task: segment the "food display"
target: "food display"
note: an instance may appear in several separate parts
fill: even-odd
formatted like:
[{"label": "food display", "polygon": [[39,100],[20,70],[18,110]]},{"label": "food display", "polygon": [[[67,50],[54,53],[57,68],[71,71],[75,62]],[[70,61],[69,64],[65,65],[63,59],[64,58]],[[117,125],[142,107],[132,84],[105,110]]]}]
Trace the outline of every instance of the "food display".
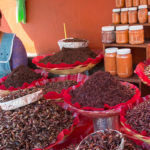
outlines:
[{"label": "food display", "polygon": [[121,11],[121,24],[127,24],[128,22],[128,8],[122,8]]},{"label": "food display", "polygon": [[10,73],[7,78],[2,84],[7,88],[13,87],[16,88],[20,87],[25,83],[29,83],[29,84],[36,80],[40,79],[41,78],[43,77],[41,75],[36,73],[29,68],[25,66],[19,66]]},{"label": "food display", "polygon": [[105,71],[108,72],[113,75],[116,75],[117,73],[116,58],[116,56],[118,48],[108,48],[106,49],[105,50],[104,63]]},{"label": "food display", "polygon": [[133,7],[138,7],[140,4],[140,0],[133,0]]},{"label": "food display", "polygon": [[121,49],[117,50],[116,65],[117,63],[117,73],[119,77],[123,78],[127,78],[131,76],[132,76],[133,72],[133,67],[132,58],[131,49]]},{"label": "food display", "polygon": [[112,23],[115,24],[120,24],[121,20],[120,15],[120,9],[113,9],[112,18]]},{"label": "food display", "polygon": [[102,29],[102,42],[105,43],[114,43],[116,40],[115,34],[115,30],[114,26],[103,26]]},{"label": "food display", "polygon": [[116,8],[123,8],[125,5],[125,0],[116,0]]},{"label": "food display", "polygon": [[150,65],[146,66],[144,70],[144,74],[150,79]]},{"label": "food display", "polygon": [[118,150],[118,149],[122,150],[124,146],[124,140],[123,136],[119,131],[111,130],[106,130],[102,131],[98,131],[94,133],[87,136],[80,144],[77,148],[76,150],[89,150],[94,149],[92,150],[96,149],[111,150]]},{"label": "food display", "polygon": [[148,0],[148,5],[150,5],[150,0]]},{"label": "food display", "polygon": [[133,0],[125,0],[125,6],[128,8],[133,6]]},{"label": "food display", "polygon": [[142,25],[137,25],[135,26],[130,26],[129,29],[129,43],[132,44],[143,44],[144,42],[144,30]]},{"label": "food display", "polygon": [[50,101],[46,100],[41,100],[21,108],[17,109],[13,111],[3,111],[0,109],[0,140],[0,149],[16,149],[16,148],[20,150],[23,149],[34,149],[39,148],[43,149],[56,141],[57,136],[62,130],[67,128],[68,129],[72,126],[73,122],[73,117],[71,113],[61,108],[54,103]]},{"label": "food display", "polygon": [[90,48],[81,48],[75,49],[63,48],[62,51],[60,51],[55,54],[51,56],[48,56],[42,59],[42,61],[41,59],[39,63],[43,63],[46,64],[50,62],[52,64],[61,64],[59,63],[73,64],[77,61],[83,62],[87,60],[89,58],[95,58],[97,55],[93,52],[92,51]]},{"label": "food display", "polygon": [[139,6],[138,15],[138,19],[139,23],[143,24],[141,23],[147,23],[148,19],[148,9],[147,5],[141,5]]},{"label": "food display", "polygon": [[138,21],[138,14],[137,7],[132,7],[130,8],[129,9],[128,16],[128,20],[129,24],[136,24]]},{"label": "food display", "polygon": [[119,26],[117,27],[116,28],[116,43],[121,44],[125,44],[129,42],[129,26]]},{"label": "food display", "polygon": [[146,134],[146,135],[150,135],[149,121],[150,121],[149,117],[150,111],[149,106],[150,108],[150,102],[149,100],[144,102],[143,102],[136,106],[132,109],[128,110],[125,117],[127,119],[126,123],[130,125],[132,129],[135,129],[133,130],[138,131],[138,133],[144,132],[145,130]]},{"label": "food display", "polygon": [[114,106],[121,103],[124,103],[131,99],[135,93],[136,92],[132,89],[127,88],[129,87],[123,85],[117,80],[111,74],[106,72],[98,71],[89,77],[89,79],[82,85],[74,90],[71,90],[70,92],[71,98],[72,96],[71,101],[73,104],[77,102],[83,107],[87,107],[104,108],[105,104],[107,104],[110,106]]}]

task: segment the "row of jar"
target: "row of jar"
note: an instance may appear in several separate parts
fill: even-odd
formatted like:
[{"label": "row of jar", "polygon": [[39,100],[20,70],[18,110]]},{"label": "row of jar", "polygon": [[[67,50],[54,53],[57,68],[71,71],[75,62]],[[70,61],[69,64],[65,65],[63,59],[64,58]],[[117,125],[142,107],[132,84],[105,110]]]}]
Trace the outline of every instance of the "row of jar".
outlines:
[{"label": "row of jar", "polygon": [[140,23],[148,23],[146,22],[150,23],[150,12],[148,12],[148,5],[140,5],[137,9],[137,7],[126,8],[118,9],[113,9],[112,16],[112,23],[115,24],[121,24],[119,23],[126,24],[135,24],[139,22]]},{"label": "row of jar", "polygon": [[138,7],[140,5],[150,5],[150,0],[116,0],[116,8],[119,8],[128,7],[126,8],[131,7]]},{"label": "row of jar", "polygon": [[122,78],[127,78],[131,76],[132,76],[133,72],[132,58],[131,49],[124,49],[112,48],[108,48],[106,49],[105,50],[104,62],[105,70],[106,72],[110,72],[113,75],[117,75]]},{"label": "row of jar", "polygon": [[134,26],[118,26],[117,25],[116,30],[115,32],[115,27],[113,26],[106,26],[102,27],[102,43],[110,44],[111,43],[126,44],[130,43],[131,44],[143,44],[144,42],[144,30],[142,25],[136,25]]}]

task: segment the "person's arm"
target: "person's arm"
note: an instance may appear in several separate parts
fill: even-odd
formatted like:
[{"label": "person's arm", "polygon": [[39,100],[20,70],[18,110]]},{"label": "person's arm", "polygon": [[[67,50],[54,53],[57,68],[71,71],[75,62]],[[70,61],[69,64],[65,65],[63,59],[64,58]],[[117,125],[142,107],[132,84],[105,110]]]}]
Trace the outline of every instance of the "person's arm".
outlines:
[{"label": "person's arm", "polygon": [[25,48],[23,44],[19,38],[15,36],[14,39],[13,47],[12,51],[11,62],[11,68],[12,70],[16,68],[21,65],[28,65],[27,53],[26,52]]}]

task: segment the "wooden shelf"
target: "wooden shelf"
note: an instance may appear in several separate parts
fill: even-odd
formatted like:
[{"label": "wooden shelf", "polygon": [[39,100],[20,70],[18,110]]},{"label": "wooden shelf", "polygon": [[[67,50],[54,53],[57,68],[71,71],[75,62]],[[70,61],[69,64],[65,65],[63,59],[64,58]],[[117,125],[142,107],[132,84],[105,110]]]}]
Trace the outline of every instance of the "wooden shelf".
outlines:
[{"label": "wooden shelf", "polygon": [[110,24],[113,26],[124,26],[129,25],[130,26],[139,25],[143,25],[145,27],[149,27],[150,25],[150,23],[146,23],[142,24],[139,23],[135,24]]},{"label": "wooden shelf", "polygon": [[119,44],[115,43],[109,44],[104,44],[105,47],[113,47],[111,46],[116,47],[133,47],[137,48],[135,47],[140,48],[147,48],[148,44],[150,44],[150,41],[147,41],[143,44],[134,45],[128,44]]},{"label": "wooden shelf", "polygon": [[120,78],[119,76],[115,76],[118,80],[132,83],[137,83],[138,85],[141,81],[137,75],[136,74],[132,74],[134,75],[128,78]]}]

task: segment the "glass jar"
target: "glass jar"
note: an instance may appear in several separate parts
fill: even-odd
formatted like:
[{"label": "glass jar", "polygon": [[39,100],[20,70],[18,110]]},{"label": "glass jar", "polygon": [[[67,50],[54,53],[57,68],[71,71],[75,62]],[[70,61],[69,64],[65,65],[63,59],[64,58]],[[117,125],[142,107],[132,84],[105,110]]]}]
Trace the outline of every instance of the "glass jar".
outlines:
[{"label": "glass jar", "polygon": [[125,0],[125,4],[127,8],[134,6],[133,5],[133,0]]},{"label": "glass jar", "polygon": [[128,8],[122,8],[121,11],[121,23],[124,24],[128,24]]},{"label": "glass jar", "polygon": [[140,0],[133,0],[133,7],[138,7],[140,4]]},{"label": "glass jar", "polygon": [[129,26],[119,26],[117,27],[116,28],[116,43],[121,44],[125,44],[129,42]]},{"label": "glass jar", "polygon": [[116,0],[116,8],[123,8],[125,5],[125,0]]},{"label": "glass jar", "polygon": [[144,30],[142,25],[138,25],[136,26],[130,26],[129,29],[129,43],[132,44],[143,44],[144,42]]},{"label": "glass jar", "polygon": [[123,78],[127,78],[131,76],[132,76],[133,72],[132,59],[131,49],[121,49],[117,50],[117,59],[116,57],[117,63],[117,73],[119,77]]},{"label": "glass jar", "polygon": [[148,5],[150,5],[150,0],[148,0]]},{"label": "glass jar", "polygon": [[114,26],[105,26],[103,27],[102,28],[102,42],[105,43],[114,43],[116,39],[115,36],[115,31],[113,30],[115,30]]},{"label": "glass jar", "polygon": [[138,16],[137,7],[131,7],[130,9],[129,7],[128,16],[128,20],[129,24],[136,24],[138,22],[138,18],[137,20]]},{"label": "glass jar", "polygon": [[140,5],[148,5],[148,1],[146,0],[140,0]]},{"label": "glass jar", "polygon": [[150,12],[148,12],[148,23],[150,23]]},{"label": "glass jar", "polygon": [[105,71],[108,72],[113,75],[116,75],[117,73],[116,59],[116,55],[118,48],[116,48],[112,47],[114,48],[109,48],[105,49],[104,63]]},{"label": "glass jar", "polygon": [[112,18],[112,23],[115,24],[120,24],[120,9],[113,9]]},{"label": "glass jar", "polygon": [[139,8],[138,15],[138,19],[139,23],[147,23],[148,19],[148,12],[147,5],[140,5]]}]

